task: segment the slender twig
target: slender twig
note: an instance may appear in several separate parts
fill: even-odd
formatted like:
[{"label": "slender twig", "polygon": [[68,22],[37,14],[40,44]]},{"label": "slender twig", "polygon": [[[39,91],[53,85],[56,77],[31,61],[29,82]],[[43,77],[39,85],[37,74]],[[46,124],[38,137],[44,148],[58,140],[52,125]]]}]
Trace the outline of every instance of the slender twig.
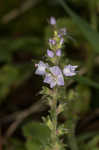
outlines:
[{"label": "slender twig", "polygon": [[37,5],[38,2],[40,2],[40,0],[29,0],[25,1],[19,8],[13,10],[4,16],[3,17],[1,20],[1,22],[5,24],[6,23],[10,22],[11,21],[17,17],[21,15],[36,5]]},{"label": "slender twig", "polygon": [[45,101],[41,101],[37,102],[36,104],[34,104],[29,108],[19,113],[16,117],[15,122],[12,123],[9,127],[5,135],[5,139],[9,139],[7,138],[9,137],[14,133],[18,126],[22,123],[25,118],[34,113],[36,113],[40,108],[40,111],[43,111],[45,107],[44,102]]}]

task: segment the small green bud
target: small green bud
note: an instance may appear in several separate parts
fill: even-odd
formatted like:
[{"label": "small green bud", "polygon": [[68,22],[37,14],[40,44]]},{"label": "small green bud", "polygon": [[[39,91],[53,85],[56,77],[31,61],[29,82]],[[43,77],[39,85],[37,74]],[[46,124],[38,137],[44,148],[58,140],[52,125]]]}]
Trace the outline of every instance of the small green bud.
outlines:
[{"label": "small green bud", "polygon": [[50,130],[51,129],[52,130],[53,129],[53,125],[50,119],[46,122],[46,123]]},{"label": "small green bud", "polygon": [[60,136],[68,133],[68,129],[65,129],[67,128],[63,125],[60,125],[57,130],[57,135]]},{"label": "small green bud", "polygon": [[64,110],[65,105],[66,107],[66,103],[64,104],[59,104],[59,106],[57,108],[57,114],[59,114],[63,112]]}]

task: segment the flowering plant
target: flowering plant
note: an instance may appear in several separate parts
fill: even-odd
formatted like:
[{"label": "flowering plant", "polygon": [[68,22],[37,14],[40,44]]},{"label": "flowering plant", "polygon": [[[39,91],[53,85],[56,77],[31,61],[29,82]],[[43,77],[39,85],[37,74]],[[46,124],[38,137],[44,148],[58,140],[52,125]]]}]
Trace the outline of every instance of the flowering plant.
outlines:
[{"label": "flowering plant", "polygon": [[[62,101],[63,98],[60,93],[60,90],[62,90],[58,87],[62,86],[62,89],[65,93],[65,81],[64,76],[67,77],[71,77],[76,75],[76,68],[79,66],[75,65],[73,66],[70,64],[64,65],[63,63],[61,66],[61,59],[63,55],[62,48],[64,44],[64,36],[68,35],[67,34],[67,30],[65,28],[57,29],[56,20],[54,17],[51,17],[50,20],[50,24],[54,30],[53,31],[53,37],[48,40],[49,46],[48,50],[47,48],[46,57],[47,63],[41,61],[37,64],[34,65],[37,67],[35,74],[43,76],[44,80],[43,81],[44,83],[49,84],[50,88],[44,87],[42,91],[41,90],[41,94],[46,95],[46,98],[48,103],[50,107],[49,115],[46,119],[45,117],[44,120],[46,124],[49,128],[51,132],[50,142],[45,147],[46,150],[63,150],[65,146],[61,140],[60,141],[60,136],[61,136],[66,133],[67,133],[67,131],[66,127],[63,126],[65,125],[58,125],[58,115],[64,111],[64,108],[66,105],[67,104]],[[63,68],[61,67],[64,66]]]}]

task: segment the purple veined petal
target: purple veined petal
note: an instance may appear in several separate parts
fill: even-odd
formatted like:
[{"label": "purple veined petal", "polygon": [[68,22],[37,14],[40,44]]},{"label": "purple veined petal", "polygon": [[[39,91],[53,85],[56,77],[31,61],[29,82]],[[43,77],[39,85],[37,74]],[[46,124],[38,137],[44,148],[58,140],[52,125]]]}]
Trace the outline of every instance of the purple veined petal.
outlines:
[{"label": "purple veined petal", "polygon": [[54,76],[57,76],[62,74],[62,73],[59,67],[57,66],[52,66],[54,67],[50,67],[49,69]]},{"label": "purple veined petal", "polygon": [[56,19],[54,17],[50,17],[50,23],[51,25],[55,25],[56,23]]},{"label": "purple veined petal", "polygon": [[70,76],[75,76],[77,74],[74,72],[75,73],[71,72],[66,73],[65,71],[64,75],[70,77],[68,76],[72,77]]},{"label": "purple veined petal", "polygon": [[60,86],[64,86],[64,80],[63,75],[59,75],[57,79],[57,84]]},{"label": "purple veined petal", "polygon": [[56,44],[56,40],[52,39],[49,39],[49,44],[54,45]]},{"label": "purple veined petal", "polygon": [[47,83],[51,86],[49,87],[52,88],[56,85],[56,81],[54,77],[49,73],[48,75],[47,73],[43,82],[46,83]]},{"label": "purple veined petal", "polygon": [[61,49],[58,49],[56,52],[56,56],[61,56]]},{"label": "purple veined petal", "polygon": [[38,69],[37,69],[35,73],[35,74],[40,75],[44,75],[45,73],[45,71]]},{"label": "purple veined petal", "polygon": [[47,73],[43,82],[46,83],[50,84],[52,80],[52,75],[49,73],[48,75]]},{"label": "purple veined petal", "polygon": [[47,55],[52,58],[53,56],[54,58],[54,52],[48,49],[47,50]]},{"label": "purple veined petal", "polygon": [[71,64],[71,70],[74,71],[76,71],[74,70],[79,67],[76,65],[77,66],[72,66]]},{"label": "purple veined petal", "polygon": [[60,44],[61,46],[64,42],[64,38],[62,36],[60,40]]},{"label": "purple veined petal", "polygon": [[50,88],[52,88],[56,86],[57,82],[54,80],[53,79],[50,83]]},{"label": "purple veined petal", "polygon": [[74,70],[78,67],[76,66],[68,65],[66,66],[65,66],[63,70],[63,74],[66,76],[72,76],[76,75],[76,71]]},{"label": "purple veined petal", "polygon": [[[56,86],[56,85],[63,86],[64,84],[64,79],[62,73],[60,72],[61,73],[61,74],[57,73],[59,74],[56,73],[52,75],[51,73],[46,73],[45,78],[43,82],[46,83],[47,83],[51,86],[49,87],[52,88]],[[57,69],[57,66],[54,66],[54,69],[56,67]],[[53,69],[53,67],[50,68]],[[60,71],[60,68],[59,70]],[[52,71],[53,73],[53,70]],[[56,76],[56,74],[57,74],[57,75]],[[54,76],[53,77],[53,75],[54,75]]]},{"label": "purple veined petal", "polygon": [[70,65],[66,65],[69,67],[72,72],[76,71],[75,70],[78,66],[77,65],[73,66],[69,64]]},{"label": "purple veined petal", "polygon": [[72,66],[69,65],[65,66],[63,70],[63,74],[66,76],[72,76],[72,73],[70,69],[70,67]]},{"label": "purple veined petal", "polygon": [[40,61],[39,64],[36,64],[37,68],[35,74],[40,75],[44,75],[46,72],[46,68],[48,68],[48,64],[43,63],[45,62]]}]

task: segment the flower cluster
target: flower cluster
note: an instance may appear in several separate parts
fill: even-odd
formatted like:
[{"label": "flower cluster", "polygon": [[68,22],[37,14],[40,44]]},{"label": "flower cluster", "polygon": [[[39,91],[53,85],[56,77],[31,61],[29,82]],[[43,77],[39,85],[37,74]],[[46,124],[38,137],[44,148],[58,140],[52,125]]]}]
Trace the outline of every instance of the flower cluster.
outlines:
[{"label": "flower cluster", "polygon": [[[64,86],[64,79],[63,75],[66,76],[72,76],[76,75],[76,68],[79,66],[73,66],[69,64],[70,65],[63,66],[65,67],[61,70],[59,66],[55,64],[53,65],[55,66],[49,66],[48,63],[43,63],[45,62],[41,61],[39,63],[35,65],[37,68],[36,72],[35,73],[35,74],[44,76],[44,81],[42,82],[49,84],[51,89],[52,88],[56,86],[56,85],[60,86]],[[64,38],[63,38],[67,33],[66,29],[64,28],[60,29],[59,31],[55,31],[54,33],[54,37],[49,39],[49,45],[50,49],[47,49],[47,57],[49,57],[51,59],[55,57],[61,57],[62,53],[62,52],[61,48],[64,42]],[[51,17],[50,19],[50,23],[52,26],[56,26],[56,21],[54,17]]]}]

